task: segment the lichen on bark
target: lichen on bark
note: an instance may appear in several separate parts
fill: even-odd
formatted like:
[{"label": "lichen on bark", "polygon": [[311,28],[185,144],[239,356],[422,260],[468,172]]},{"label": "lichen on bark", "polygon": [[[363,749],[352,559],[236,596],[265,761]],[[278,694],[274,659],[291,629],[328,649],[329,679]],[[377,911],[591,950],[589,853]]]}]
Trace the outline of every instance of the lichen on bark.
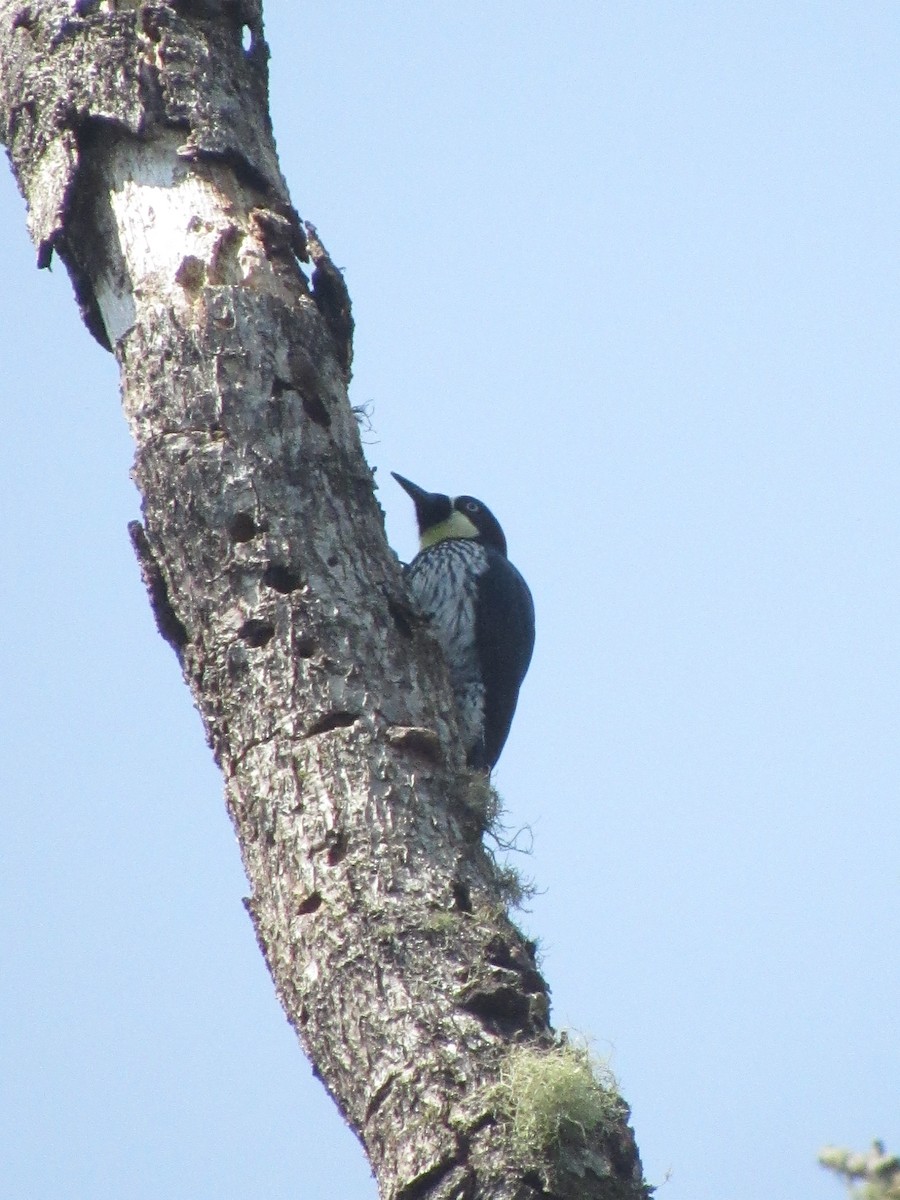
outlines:
[{"label": "lichen on bark", "polygon": [[260,5],[253,0],[156,4],[8,0],[0,5],[0,128],[28,208],[29,229],[42,267],[56,254],[66,263],[87,327],[119,360],[123,406],[136,442],[134,477],[142,496],[142,520],[131,531],[160,630],[176,650],[220,767],[250,886],[248,909],[282,1004],[317,1072],[365,1147],[385,1198],[640,1197],[646,1193],[624,1105],[619,1119],[567,1147],[566,1160],[525,1162],[488,1099],[511,1046],[554,1046],[547,989],[530,944],[509,920],[491,858],[482,847],[483,820],[459,751],[445,666],[411,611],[397,562],[386,545],[381,515],[348,398],[352,321],[346,289],[315,230],[297,217],[279,169],[267,108],[267,57]]}]

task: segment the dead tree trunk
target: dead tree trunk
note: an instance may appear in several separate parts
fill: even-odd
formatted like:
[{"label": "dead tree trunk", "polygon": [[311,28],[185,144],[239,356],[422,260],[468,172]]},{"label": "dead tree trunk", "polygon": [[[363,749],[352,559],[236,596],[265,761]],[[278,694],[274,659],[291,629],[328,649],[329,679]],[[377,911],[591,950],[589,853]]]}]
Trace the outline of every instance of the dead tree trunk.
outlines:
[{"label": "dead tree trunk", "polygon": [[513,1047],[530,1047],[537,1063],[554,1048],[546,989],[530,945],[508,919],[493,863],[482,847],[484,791],[460,761],[444,664],[410,612],[398,564],[388,548],[347,392],[352,324],[344,283],[312,230],[299,223],[279,170],[267,111],[267,54],[259,0],[200,0],[144,5],[118,0],[4,0],[0,5],[0,129],[27,205],[40,267],[58,253],[70,272],[86,325],[120,362],[122,400],[136,443],[134,475],[143,497],[143,521],[131,531],[161,633],[176,650],[220,767],[252,894],[247,904],[284,1010],[329,1092],[366,1148],[383,1196],[393,1198],[638,1197],[646,1194],[624,1104],[615,1096],[603,1120],[563,1109],[551,1136],[516,1137],[509,1093],[496,1088]]}]

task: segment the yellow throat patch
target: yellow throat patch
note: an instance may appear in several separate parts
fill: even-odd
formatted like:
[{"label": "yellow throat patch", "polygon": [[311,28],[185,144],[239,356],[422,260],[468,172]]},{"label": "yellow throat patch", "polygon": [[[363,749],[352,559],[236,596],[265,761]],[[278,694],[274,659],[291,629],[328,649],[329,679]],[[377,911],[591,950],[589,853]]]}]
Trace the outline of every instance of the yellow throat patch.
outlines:
[{"label": "yellow throat patch", "polygon": [[474,538],[479,536],[479,531],[472,521],[462,513],[454,509],[448,519],[424,531],[420,536],[420,549],[423,550],[444,540],[463,538]]}]

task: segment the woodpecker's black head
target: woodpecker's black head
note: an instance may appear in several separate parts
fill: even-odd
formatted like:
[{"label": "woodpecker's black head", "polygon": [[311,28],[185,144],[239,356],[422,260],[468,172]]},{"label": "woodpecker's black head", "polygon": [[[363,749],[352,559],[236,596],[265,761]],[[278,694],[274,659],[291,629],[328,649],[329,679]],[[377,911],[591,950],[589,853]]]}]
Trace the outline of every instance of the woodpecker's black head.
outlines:
[{"label": "woodpecker's black head", "polygon": [[420,548],[423,550],[443,540],[458,538],[472,539],[495,549],[505,556],[507,552],[506,540],[498,521],[484,504],[475,498],[465,495],[452,498],[445,494],[428,492],[393,471],[393,476],[414,501],[420,537]]}]

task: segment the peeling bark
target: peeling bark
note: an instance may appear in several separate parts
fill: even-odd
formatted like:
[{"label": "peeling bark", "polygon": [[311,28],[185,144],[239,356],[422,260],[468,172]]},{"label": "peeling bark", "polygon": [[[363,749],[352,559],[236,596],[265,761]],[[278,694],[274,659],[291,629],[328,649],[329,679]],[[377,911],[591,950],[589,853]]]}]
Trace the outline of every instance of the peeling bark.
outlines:
[{"label": "peeling bark", "polygon": [[267,55],[258,0],[195,0],[158,4],[7,0],[0,4],[0,127],[23,195],[40,267],[56,252],[69,270],[87,328],[120,362],[122,402],[136,443],[134,476],[143,497],[143,520],[130,531],[160,631],[176,651],[221,769],[252,895],[246,904],[284,1009],[326,1087],[365,1146],[383,1196],[398,1200],[558,1197],[638,1198],[646,1193],[624,1103],[615,1120],[571,1139],[559,1152],[517,1148],[494,1098],[497,1074],[511,1045],[553,1045],[547,990],[530,945],[509,920],[492,860],[482,847],[484,784],[464,770],[444,664],[411,612],[396,559],[388,548],[347,392],[352,332],[349,297],[315,230],[299,222],[279,170],[267,109]]}]

